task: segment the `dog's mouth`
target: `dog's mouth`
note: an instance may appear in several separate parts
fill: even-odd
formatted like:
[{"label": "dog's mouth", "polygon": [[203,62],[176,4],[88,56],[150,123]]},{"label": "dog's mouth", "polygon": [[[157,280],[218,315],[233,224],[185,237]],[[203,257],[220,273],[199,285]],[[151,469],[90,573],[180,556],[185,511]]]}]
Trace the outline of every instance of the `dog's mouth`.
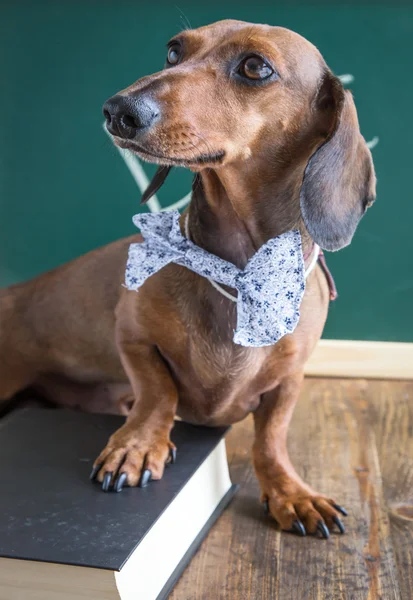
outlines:
[{"label": "dog's mouth", "polygon": [[127,140],[120,138],[115,138],[116,145],[120,147],[131,151],[149,162],[170,166],[196,166],[221,164],[225,156],[225,151],[220,151],[212,154],[200,154],[196,156],[186,158],[182,157],[177,157],[156,153],[141,146],[132,140]]}]

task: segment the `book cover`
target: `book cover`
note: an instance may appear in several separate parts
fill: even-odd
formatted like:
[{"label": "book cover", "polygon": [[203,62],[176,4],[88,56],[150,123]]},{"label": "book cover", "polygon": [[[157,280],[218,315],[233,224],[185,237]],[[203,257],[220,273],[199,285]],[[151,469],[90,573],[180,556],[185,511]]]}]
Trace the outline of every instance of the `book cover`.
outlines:
[{"label": "book cover", "polygon": [[[125,488],[120,494],[102,492],[100,486],[89,481],[92,464],[109,437],[124,421],[124,417],[90,414],[60,409],[35,409],[16,411],[0,421],[0,471],[2,475],[2,492],[0,496],[0,557],[92,567],[119,571],[158,519],[221,440],[227,429],[194,426],[177,421],[171,435],[178,451],[176,464],[166,467],[163,480],[151,482],[146,488]],[[221,508],[228,502],[234,490],[231,488]]]}]

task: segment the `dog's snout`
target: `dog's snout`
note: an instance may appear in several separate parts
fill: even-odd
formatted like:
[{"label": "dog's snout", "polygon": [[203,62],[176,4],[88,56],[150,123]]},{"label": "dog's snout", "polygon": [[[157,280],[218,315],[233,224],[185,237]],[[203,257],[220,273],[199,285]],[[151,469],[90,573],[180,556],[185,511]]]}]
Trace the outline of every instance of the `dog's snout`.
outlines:
[{"label": "dog's snout", "polygon": [[131,139],[140,133],[147,130],[158,120],[160,112],[158,104],[149,96],[127,96],[115,95],[106,102],[103,107],[103,113],[106,120],[106,127],[111,134],[120,137]]}]

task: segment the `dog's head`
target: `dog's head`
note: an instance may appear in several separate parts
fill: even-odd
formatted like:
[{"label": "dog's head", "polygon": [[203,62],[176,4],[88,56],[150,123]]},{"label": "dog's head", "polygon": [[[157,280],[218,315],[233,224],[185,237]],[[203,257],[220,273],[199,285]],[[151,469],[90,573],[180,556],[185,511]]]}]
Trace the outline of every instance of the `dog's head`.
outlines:
[{"label": "dog's head", "polygon": [[307,229],[315,241],[324,249],[335,250],[349,244],[359,221],[365,210],[375,199],[375,177],[371,155],[359,130],[355,106],[351,95],[329,69],[317,49],[300,35],[283,28],[232,21],[222,21],[206,27],[182,32],[169,42],[165,68],[160,72],[141,79],[106,102],[104,108],[107,128],[118,146],[131,150],[147,161],[169,166],[178,165],[197,171],[207,168],[220,169],[232,164],[241,169],[252,161],[288,171],[297,181],[302,216]]}]

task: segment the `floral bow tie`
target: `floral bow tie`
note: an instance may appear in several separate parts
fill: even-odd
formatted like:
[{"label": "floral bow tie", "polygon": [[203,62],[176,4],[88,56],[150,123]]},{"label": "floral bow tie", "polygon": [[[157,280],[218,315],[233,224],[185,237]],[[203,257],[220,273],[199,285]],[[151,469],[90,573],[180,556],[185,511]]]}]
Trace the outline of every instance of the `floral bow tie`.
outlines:
[{"label": "floral bow tie", "polygon": [[128,289],[137,291],[148,278],[171,262],[184,266],[204,277],[237,290],[237,325],[233,339],[237,345],[258,347],[272,345],[285,335],[293,332],[299,320],[299,309],[305,289],[305,273],[300,234],[298,230],[289,231],[268,241],[252,256],[243,270],[199,247],[182,235],[179,223],[180,215],[178,211],[134,215],[133,223],[141,229],[145,242],[131,244],[126,269],[125,284]]}]

